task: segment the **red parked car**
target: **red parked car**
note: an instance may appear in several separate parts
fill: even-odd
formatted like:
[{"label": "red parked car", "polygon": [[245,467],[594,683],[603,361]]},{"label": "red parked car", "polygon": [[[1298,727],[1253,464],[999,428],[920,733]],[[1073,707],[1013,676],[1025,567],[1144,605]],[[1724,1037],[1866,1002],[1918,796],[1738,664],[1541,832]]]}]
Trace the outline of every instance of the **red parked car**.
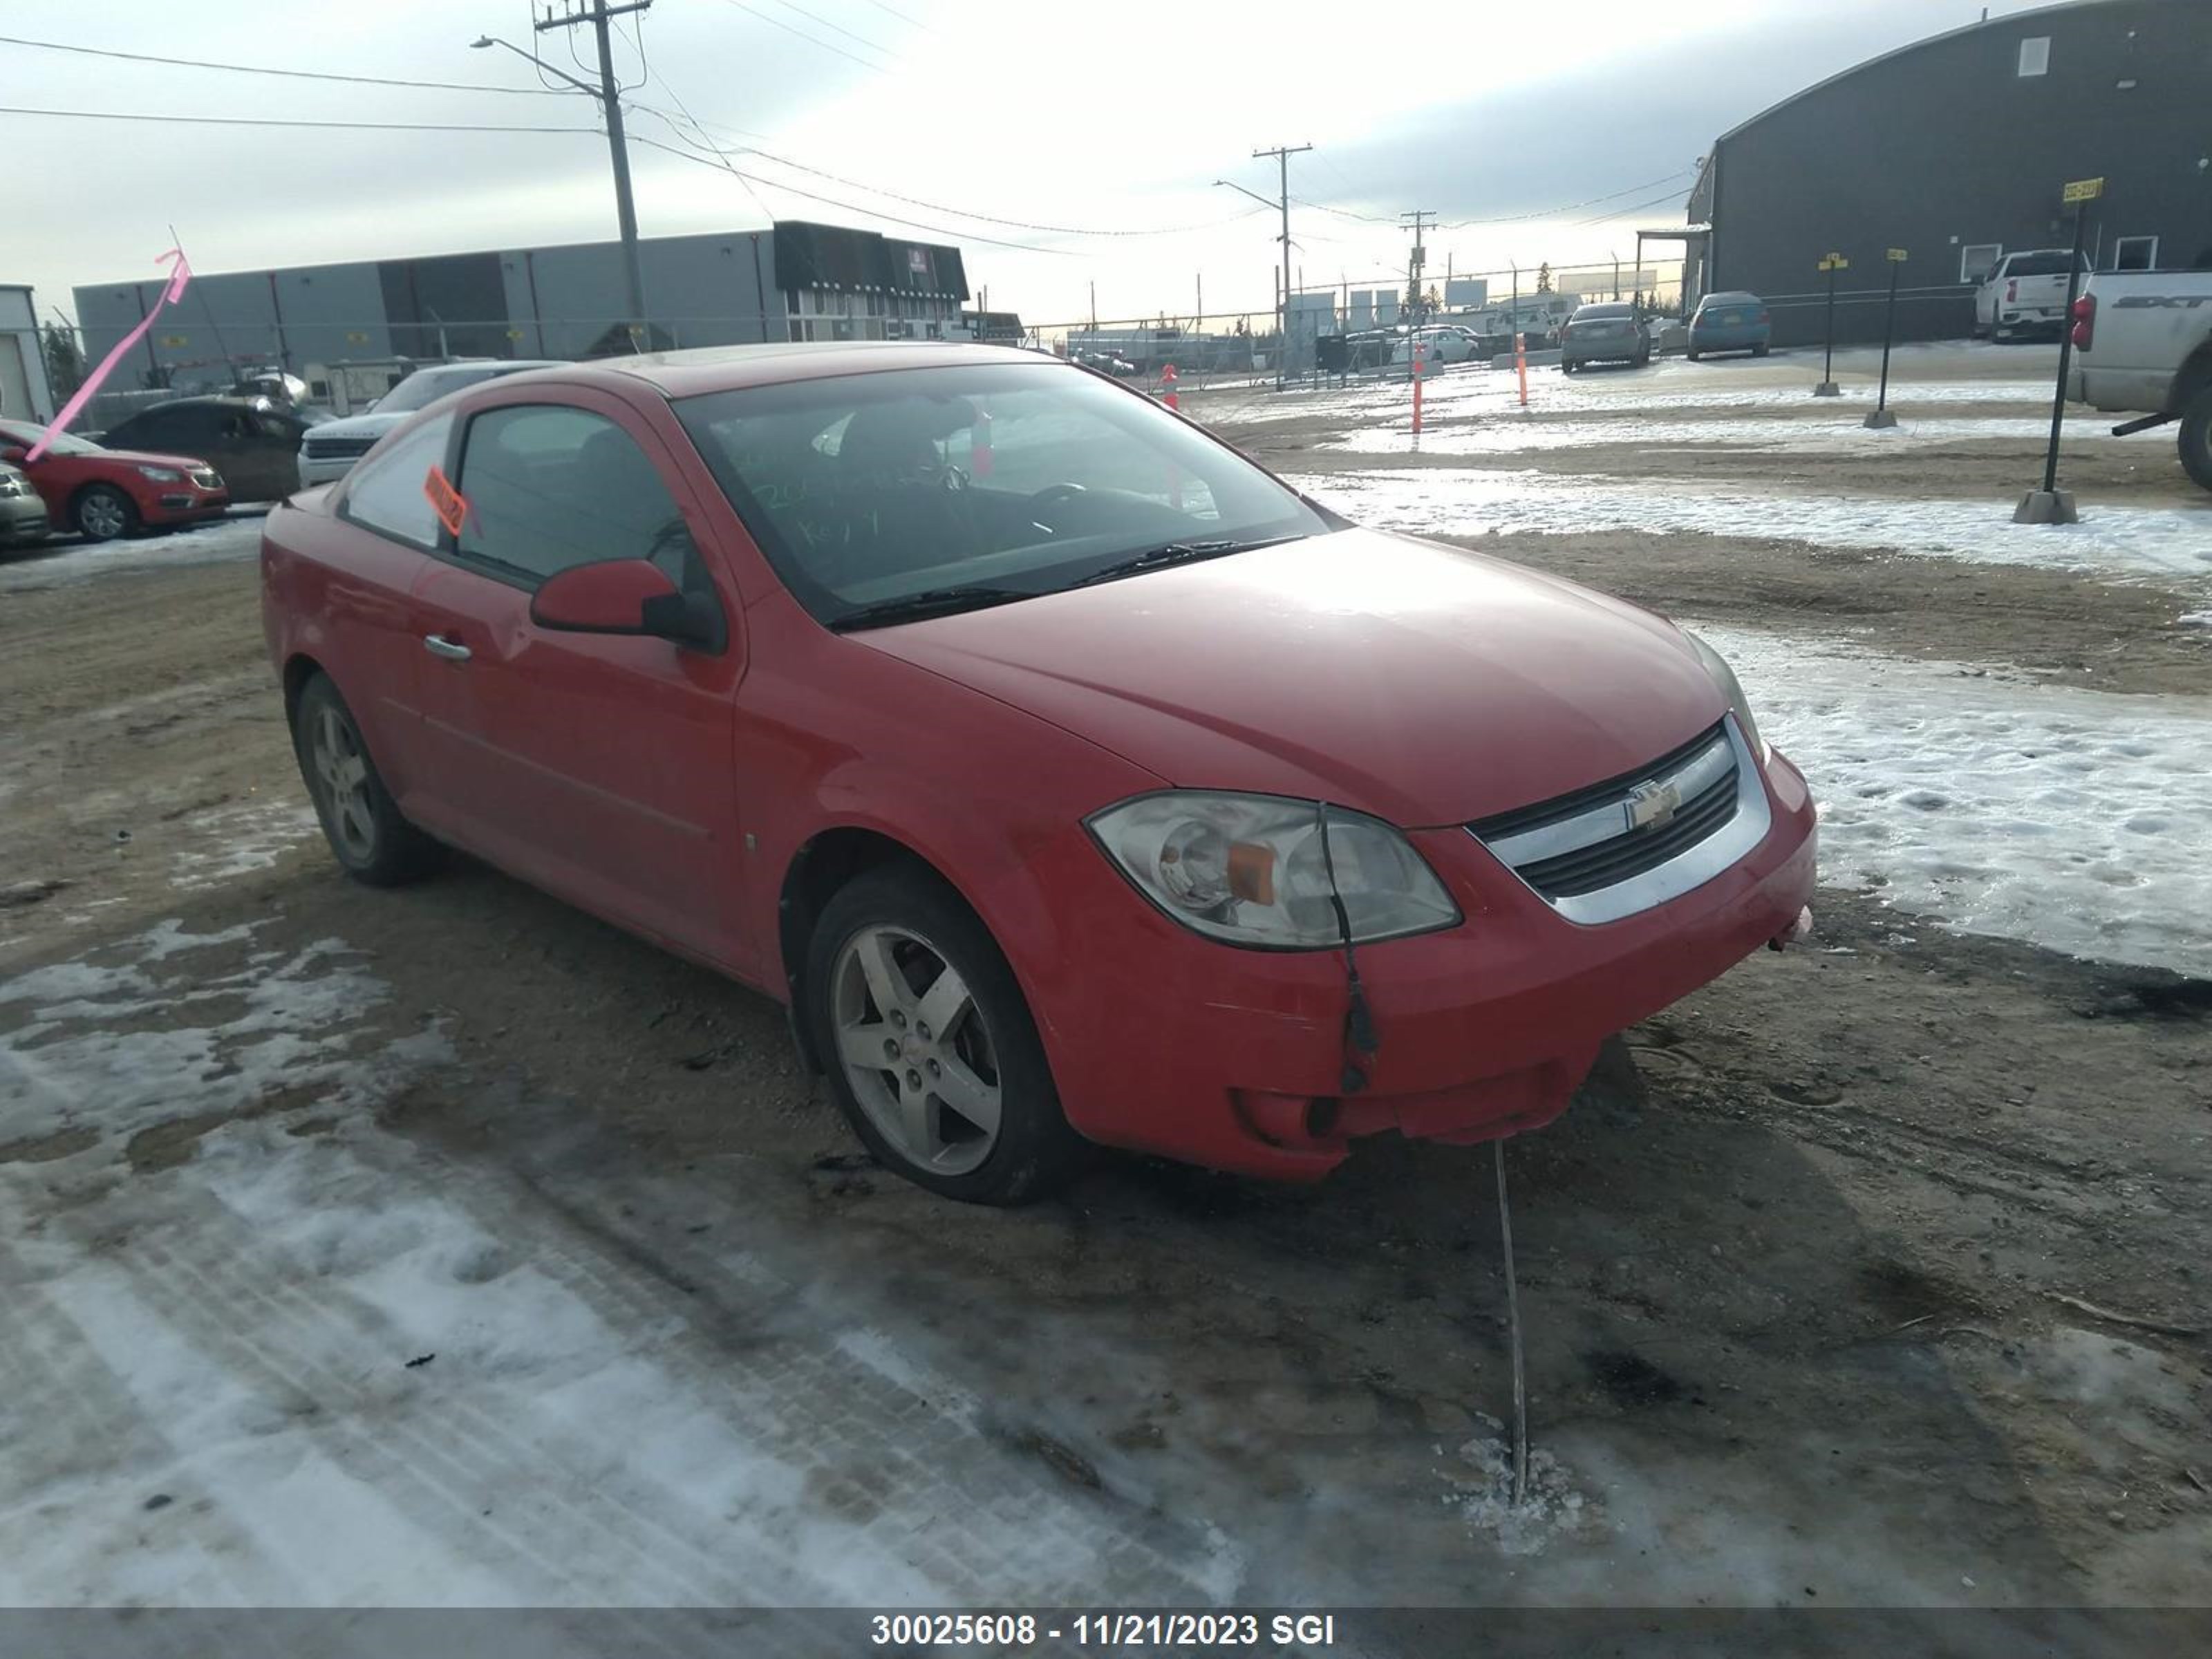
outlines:
[{"label": "red parked car", "polygon": [[264,620],[306,781],[339,863],[372,884],[411,877],[447,842],[791,1005],[799,1042],[874,1155],[916,1182],[959,1199],[1008,1203],[1050,1189],[1091,1140],[1276,1178],[1316,1179],[1379,1130],[1463,1143],[1534,1128],[1560,1112],[1605,1038],[1808,924],[1816,817],[1803,777],[1764,744],[1727,665],[1662,617],[1497,559],[1350,526],[1143,395],[1073,365],[976,345],[854,345],[722,349],[526,372],[446,398],[388,434],[343,482],[274,509],[262,545]]},{"label": "red parked car", "polygon": [[0,420],[0,459],[24,470],[45,502],[52,525],[57,530],[73,530],[91,541],[106,541],[144,528],[188,525],[222,514],[229,504],[229,494],[220,474],[203,460],[166,454],[111,449],[64,432],[52,434],[50,448],[35,462],[27,461],[27,453],[48,430],[24,421]]}]

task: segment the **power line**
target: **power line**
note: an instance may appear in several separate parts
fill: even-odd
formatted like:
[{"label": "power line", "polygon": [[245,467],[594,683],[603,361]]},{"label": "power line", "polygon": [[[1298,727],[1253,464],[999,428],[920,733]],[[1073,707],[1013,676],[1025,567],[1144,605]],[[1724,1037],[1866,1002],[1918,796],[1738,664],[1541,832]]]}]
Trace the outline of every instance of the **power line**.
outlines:
[{"label": "power line", "polygon": [[464,132],[559,133],[602,136],[598,128],[509,125],[313,120],[263,118],[198,116],[144,112],[53,109],[0,106],[0,113],[67,118],[127,120],[168,124],[291,128]]},{"label": "power line", "polygon": [[811,44],[878,73],[884,73],[884,66],[861,58],[856,54],[809,33],[767,13],[757,9],[744,0],[725,0],[726,3]]},{"label": "power line", "polygon": [[1483,225],[1526,222],[1599,204],[1688,175],[1694,168],[1682,168],[1667,175],[1586,200],[1523,214],[1462,221],[1439,228],[1455,229]]},{"label": "power line", "polygon": [[1595,225],[1644,210],[1647,208],[1656,207],[1677,201],[1689,193],[1686,190],[1676,190],[1641,203],[1595,216],[1589,219],[1577,222],[1572,228],[1578,228]]},{"label": "power line", "polygon": [[422,88],[526,95],[543,95],[550,91],[568,95],[562,88],[529,88],[475,83],[461,83],[290,70],[167,57],[0,35],[0,44],[174,67],[183,67],[298,79]]},{"label": "power line", "polygon": [[897,52],[884,47],[868,38],[845,28],[821,15],[793,3],[793,0],[774,0],[775,3],[781,5],[816,24],[854,41],[863,46],[898,61],[904,61]]},{"label": "power line", "polygon": [[962,240],[1056,257],[1069,257],[1069,251],[1003,240],[970,232],[959,231],[827,197],[757,174],[744,173],[728,162],[717,161],[693,149],[681,149],[651,138],[633,135],[630,142],[659,149],[697,164],[725,171],[742,179],[847,210]]},{"label": "power line", "polygon": [[[1116,228],[1068,226],[1018,220],[966,210],[918,198],[793,161],[753,146],[745,146],[744,151],[768,162],[935,212],[1009,228],[1045,234],[1096,238],[1147,237],[1188,234],[1239,222],[1263,210],[1255,210],[1224,218],[1170,227]],[[666,112],[632,100],[631,106],[669,120]],[[686,111],[685,117],[704,134],[707,126],[720,125],[701,123]],[[723,152],[708,139],[707,146],[720,156]]]}]

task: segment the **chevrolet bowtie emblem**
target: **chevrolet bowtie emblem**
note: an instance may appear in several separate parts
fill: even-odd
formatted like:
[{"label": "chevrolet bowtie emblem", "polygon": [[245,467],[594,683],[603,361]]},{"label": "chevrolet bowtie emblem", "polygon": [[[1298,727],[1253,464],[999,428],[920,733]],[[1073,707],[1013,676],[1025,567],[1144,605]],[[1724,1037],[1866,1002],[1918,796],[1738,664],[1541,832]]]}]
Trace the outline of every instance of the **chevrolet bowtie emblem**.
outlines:
[{"label": "chevrolet bowtie emblem", "polygon": [[1673,783],[1653,781],[1640,785],[1631,792],[1624,805],[1628,831],[1664,825],[1672,819],[1682,802],[1680,789]]}]

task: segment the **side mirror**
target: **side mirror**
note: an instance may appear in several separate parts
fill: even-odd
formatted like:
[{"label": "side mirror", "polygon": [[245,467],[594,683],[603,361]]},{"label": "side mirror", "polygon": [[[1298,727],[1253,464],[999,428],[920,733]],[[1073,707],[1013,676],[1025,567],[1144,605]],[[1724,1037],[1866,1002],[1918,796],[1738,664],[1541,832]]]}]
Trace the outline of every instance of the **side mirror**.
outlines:
[{"label": "side mirror", "polygon": [[659,567],[643,559],[620,559],[572,567],[546,580],[532,598],[529,613],[533,624],[550,631],[658,637],[692,648],[719,653],[727,643],[726,623],[711,597],[682,593]]},{"label": "side mirror", "polygon": [[27,449],[18,446],[10,445],[0,447],[0,463],[19,465],[26,461],[28,453]]}]

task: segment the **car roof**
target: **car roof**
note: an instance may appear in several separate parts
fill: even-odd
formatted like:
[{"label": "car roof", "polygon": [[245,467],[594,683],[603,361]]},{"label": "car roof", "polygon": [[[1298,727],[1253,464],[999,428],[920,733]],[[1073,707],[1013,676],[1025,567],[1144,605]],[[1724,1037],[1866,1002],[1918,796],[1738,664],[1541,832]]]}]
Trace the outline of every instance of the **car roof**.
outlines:
[{"label": "car roof", "polygon": [[961,342],[789,342],[699,348],[561,364],[556,370],[531,371],[547,379],[598,385],[612,390],[643,382],[670,400],[763,385],[899,369],[989,363],[1035,365],[1060,361],[1021,349]]},{"label": "car roof", "polygon": [[1575,315],[1588,313],[1597,315],[1632,314],[1636,308],[1632,302],[1610,301],[1586,303],[1577,307]]},{"label": "car roof", "polygon": [[424,365],[411,371],[409,377],[457,372],[479,373],[489,368],[503,372],[520,372],[534,368],[569,367],[571,360],[552,359],[512,359],[483,358],[456,360],[444,363]]},{"label": "car roof", "polygon": [[1747,291],[1735,290],[1728,290],[1708,294],[1702,298],[1698,304],[1757,302],[1759,297]]},{"label": "car roof", "polygon": [[200,394],[170,399],[134,411],[118,425],[124,425],[145,415],[172,410],[180,408],[224,408],[266,412],[274,411],[270,399],[258,396],[224,394]]}]

